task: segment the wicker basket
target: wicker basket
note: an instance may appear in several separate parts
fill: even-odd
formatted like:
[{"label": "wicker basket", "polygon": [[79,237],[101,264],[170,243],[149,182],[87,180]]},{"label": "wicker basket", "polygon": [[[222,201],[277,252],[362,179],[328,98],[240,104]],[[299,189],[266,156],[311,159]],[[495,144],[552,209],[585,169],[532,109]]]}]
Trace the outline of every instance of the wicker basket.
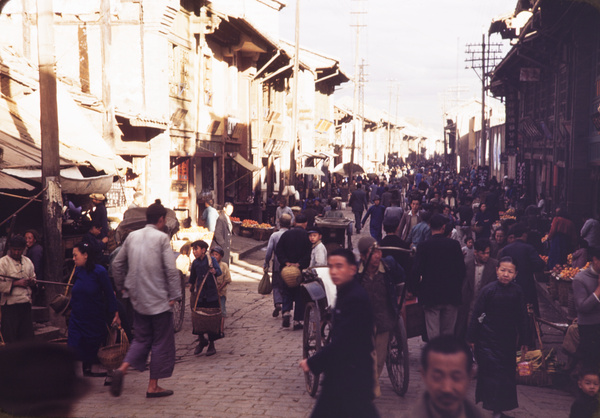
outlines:
[{"label": "wicker basket", "polygon": [[113,338],[113,343],[99,349],[98,356],[101,364],[108,370],[113,370],[118,368],[122,364],[129,346],[129,341],[123,329],[119,327],[120,333],[120,343],[115,343]]},{"label": "wicker basket", "polygon": [[205,333],[210,333],[217,334],[221,332],[222,317],[221,308],[212,308],[196,307],[192,312],[192,316],[193,334],[198,335]]},{"label": "wicker basket", "polygon": [[299,268],[295,266],[285,266],[281,271],[280,275],[283,280],[288,287],[293,288],[298,287],[301,281],[302,274]]},{"label": "wicker basket", "polygon": [[545,370],[540,369],[535,371],[529,376],[520,376],[517,371],[516,383],[520,385],[534,386],[541,387],[545,387],[552,386],[552,375]]}]

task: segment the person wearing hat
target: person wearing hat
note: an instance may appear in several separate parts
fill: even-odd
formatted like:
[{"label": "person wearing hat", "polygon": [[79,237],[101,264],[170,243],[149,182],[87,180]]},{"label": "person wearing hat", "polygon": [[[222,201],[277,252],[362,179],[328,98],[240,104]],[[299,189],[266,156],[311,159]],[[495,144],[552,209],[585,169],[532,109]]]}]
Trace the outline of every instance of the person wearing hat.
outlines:
[{"label": "person wearing hat", "polygon": [[218,262],[220,269],[223,274],[216,276],[217,284],[217,289],[220,301],[222,313],[223,318],[227,316],[226,311],[226,307],[227,289],[228,285],[232,282],[230,271],[227,263],[223,262],[222,259],[224,255],[223,249],[217,246],[212,249],[210,255]]},{"label": "person wearing hat", "polygon": [[327,262],[327,250],[324,245],[321,241],[322,237],[322,232],[319,227],[313,226],[312,228],[308,228],[309,239],[312,245],[311,258],[309,268],[326,266]]},{"label": "person wearing hat", "polygon": [[360,255],[360,263],[358,269],[358,280],[367,293],[371,303],[375,324],[374,339],[375,348],[372,354],[374,361],[374,375],[375,379],[374,394],[377,398],[382,394],[378,382],[385,363],[390,333],[394,329],[398,315],[398,298],[397,285],[404,281],[405,276],[403,268],[390,256],[383,258],[382,250],[377,247],[377,243],[373,237],[363,237],[357,242]]},{"label": "person wearing hat", "polygon": [[90,214],[93,223],[99,224],[101,228],[100,234],[98,238],[104,242],[104,243],[108,242],[108,223],[107,210],[105,204],[106,199],[104,195],[97,193],[92,193],[90,197],[94,206]]},{"label": "person wearing hat", "polygon": [[30,259],[22,255],[26,246],[26,239],[20,235],[16,235],[10,238],[8,254],[0,259],[0,295],[1,317],[1,332],[6,344],[22,341],[33,340],[34,334],[32,316],[32,289],[35,285],[35,271],[34,266]]},{"label": "person wearing hat", "polygon": [[274,318],[278,317],[282,309],[283,298],[282,293],[282,280],[280,274],[280,264],[274,252],[281,237],[291,226],[292,218],[289,214],[283,214],[279,220],[280,228],[270,236],[266,251],[265,260],[263,266],[264,272],[268,274],[271,259],[273,259],[272,287],[274,308],[272,315]]},{"label": "person wearing hat", "polygon": [[380,204],[381,200],[380,196],[376,195],[374,198],[374,203],[368,210],[364,216],[361,222],[363,228],[368,218],[370,217],[370,235],[377,241],[381,240],[382,236],[382,227],[385,210],[386,208]]}]

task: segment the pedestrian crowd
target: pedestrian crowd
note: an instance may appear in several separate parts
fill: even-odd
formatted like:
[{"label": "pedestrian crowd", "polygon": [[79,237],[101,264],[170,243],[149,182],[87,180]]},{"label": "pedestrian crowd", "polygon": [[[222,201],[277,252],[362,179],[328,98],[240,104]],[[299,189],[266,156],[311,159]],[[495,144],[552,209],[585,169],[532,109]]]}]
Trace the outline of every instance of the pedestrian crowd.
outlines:
[{"label": "pedestrian crowd", "polygon": [[[540,315],[537,282],[542,273],[567,264],[572,257],[572,264],[582,269],[573,279],[574,323],[579,342],[574,352],[579,392],[570,416],[590,416],[597,410],[598,372],[600,365],[600,222],[588,213],[583,220],[572,220],[565,204],[558,204],[552,218],[544,195],[534,202],[511,181],[483,178],[476,167],[461,175],[431,162],[416,170],[394,169],[385,180],[358,175],[349,181],[348,206],[354,218],[345,220],[341,199],[309,199],[292,208],[286,198],[280,198],[274,216],[277,229],[269,238],[263,268],[265,273],[271,272],[274,318],[281,316],[282,328],[304,329],[305,298],[300,284],[311,269],[326,268],[338,292],[326,347],[299,364],[302,370],[325,376],[312,417],[348,416],[355,417],[379,416],[373,400],[382,395],[379,381],[399,316],[400,300],[416,300],[423,318],[422,338],[427,342],[421,355],[421,369],[426,391],[408,416],[481,417],[478,402],[496,418],[517,407],[517,352],[536,348],[535,317]],[[126,233],[121,245],[108,257],[106,212],[103,195],[92,195],[95,209],[83,240],[73,248],[74,271],[69,303],[68,346],[75,350],[85,376],[105,376],[94,368],[111,327],[124,329],[132,342],[121,364],[106,381],[112,395],[120,396],[128,369],[146,370],[149,359],[148,399],[173,395],[157,382],[172,376],[175,364],[175,349],[173,307],[182,297],[182,280],[190,284],[192,309],[218,310],[221,323],[219,329],[193,327],[198,339],[194,354],[216,355],[215,342],[223,338],[230,273],[233,205],[227,202],[220,212],[208,198],[201,219],[214,235],[211,245],[201,239],[184,245],[176,258],[166,233],[167,211],[158,200],[146,209],[146,227]],[[1,332],[6,344],[33,339],[32,304],[43,273],[40,238],[35,230],[10,238],[7,255],[0,259]],[[323,222],[345,221],[348,236],[368,226],[369,235],[358,240],[357,252],[324,242]],[[478,367],[475,403],[467,399],[467,390],[474,375],[474,360]]]}]

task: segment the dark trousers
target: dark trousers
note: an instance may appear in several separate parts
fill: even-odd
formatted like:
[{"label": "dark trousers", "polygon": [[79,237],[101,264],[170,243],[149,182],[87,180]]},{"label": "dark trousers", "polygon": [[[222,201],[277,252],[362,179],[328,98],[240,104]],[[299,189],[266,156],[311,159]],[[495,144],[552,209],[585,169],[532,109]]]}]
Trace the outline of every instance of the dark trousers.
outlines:
[{"label": "dark trousers", "polygon": [[294,311],[293,319],[296,321],[302,321],[304,318],[304,302],[302,299],[301,287],[299,286],[292,288],[288,287],[282,280],[282,284],[281,291],[283,300],[282,305],[282,313],[289,312],[293,309]]},{"label": "dark trousers", "polygon": [[149,353],[152,352],[150,364],[150,379],[160,379],[172,376],[175,362],[175,344],[173,319],[173,315],[171,311],[167,311],[156,315],[144,315],[134,312],[134,323],[135,335],[124,361],[131,364],[131,366],[140,371],[144,371]]},{"label": "dark trousers", "polygon": [[283,303],[282,289],[283,282],[280,275],[279,271],[274,270],[271,277],[272,281],[272,285],[273,299],[274,305],[281,304]]},{"label": "dark trousers", "polygon": [[332,417],[347,418],[376,418],[380,416],[372,400],[370,399],[350,396],[338,397],[330,395],[324,390],[318,399],[311,414],[311,418],[328,418]]},{"label": "dark trousers", "polygon": [[355,225],[357,233],[360,233],[362,222],[361,224],[362,219],[363,211],[353,211],[353,212],[355,219]]},{"label": "dark trousers", "polygon": [[6,304],[1,307],[1,332],[5,342],[9,343],[32,340],[34,339],[34,334],[32,318],[32,311],[30,302],[10,305]]},{"label": "dark trousers", "polygon": [[580,339],[577,351],[577,355],[584,366],[597,369],[600,364],[600,324],[588,325],[584,325],[578,324]]}]

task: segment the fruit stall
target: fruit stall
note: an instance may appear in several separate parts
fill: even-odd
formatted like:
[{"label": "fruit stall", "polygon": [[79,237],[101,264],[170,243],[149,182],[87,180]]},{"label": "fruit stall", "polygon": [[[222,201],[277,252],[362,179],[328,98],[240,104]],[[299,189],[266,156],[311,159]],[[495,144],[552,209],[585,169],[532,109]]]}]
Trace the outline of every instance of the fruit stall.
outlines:
[{"label": "fruit stall", "polygon": [[257,221],[249,219],[245,219],[238,225],[239,231],[238,235],[249,238],[253,238],[259,241],[264,241],[268,240],[275,229],[273,226],[267,223],[258,223]]}]

